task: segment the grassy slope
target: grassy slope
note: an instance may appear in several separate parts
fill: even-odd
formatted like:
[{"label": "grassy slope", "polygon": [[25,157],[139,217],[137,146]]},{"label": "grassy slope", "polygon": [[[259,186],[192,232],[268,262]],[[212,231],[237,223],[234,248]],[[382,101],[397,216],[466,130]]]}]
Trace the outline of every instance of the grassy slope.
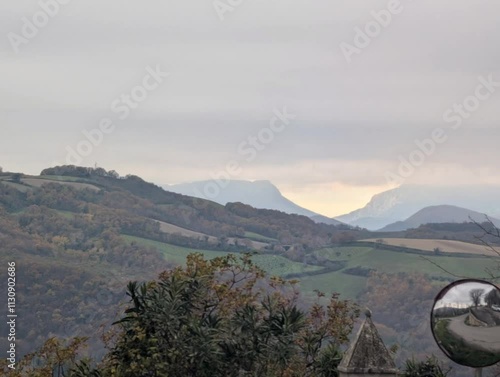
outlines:
[{"label": "grassy slope", "polygon": [[[163,253],[164,256],[167,261],[177,264],[184,264],[186,258],[190,253],[201,252],[208,258],[215,258],[215,257],[227,255],[227,252],[206,250],[199,250],[176,246],[160,242],[132,236],[124,235],[123,238],[130,242],[136,242],[143,245],[154,247]],[[252,258],[255,264],[267,271],[271,275],[286,275],[286,274],[303,272],[319,270],[322,267],[301,264],[303,263],[294,262],[284,257],[276,255],[265,255],[256,255]]]},{"label": "grassy slope", "polygon": [[[383,238],[382,240],[387,244],[393,246],[401,246],[428,251],[432,251],[436,248],[439,248],[441,252],[452,253],[476,254],[490,256],[495,256],[497,255],[483,245],[473,244],[465,242],[453,240],[429,239],[392,238]],[[378,240],[371,238],[373,239],[361,240],[368,242],[375,242]]]},{"label": "grassy slope", "polygon": [[[354,276],[343,273],[346,269],[359,266],[373,269],[386,273],[395,273],[402,272],[406,273],[417,272],[427,274],[434,277],[453,277],[419,255],[364,247],[340,247],[317,250],[317,254],[333,261],[345,260],[348,264],[344,270],[301,279],[303,291],[309,291],[316,289],[328,293],[336,291],[347,297],[354,298],[365,288],[366,277]],[[491,260],[486,258],[466,258],[446,256],[429,256],[428,259],[445,269],[456,275],[470,277],[486,277],[485,268],[491,265]]]},{"label": "grassy slope", "polygon": [[75,215],[75,213],[68,211],[59,210],[55,210],[58,214],[67,219],[73,219]]},{"label": "grassy slope", "polygon": [[2,183],[13,188],[18,190],[21,192],[26,192],[32,189],[32,187],[25,185],[7,181],[3,181]]},{"label": "grassy slope", "polygon": [[178,233],[179,233],[184,236],[194,238],[200,238],[207,237],[211,240],[215,242],[217,241],[217,238],[203,233],[194,231],[184,228],[165,222],[152,219],[150,220],[157,221],[160,225],[160,230],[163,232],[171,234]]},{"label": "grassy slope", "polygon": [[[491,260],[487,258],[467,258],[448,256],[425,256],[428,260],[417,254],[405,253],[367,247],[341,247],[318,250],[316,253],[330,260],[346,260],[348,264],[347,268],[359,266],[373,268],[379,271],[388,273],[401,272],[419,272],[428,274],[432,276],[450,276],[438,267],[432,264],[429,260],[435,263],[455,275],[471,277],[485,277],[485,268],[491,265]],[[340,256],[336,256],[337,251],[341,253]]]},{"label": "grassy slope", "polygon": [[205,251],[172,245],[156,241],[138,237],[126,235],[121,236],[128,242],[133,242],[158,249],[164,256],[167,261],[180,265],[184,264],[187,256],[191,253],[195,253],[202,252],[208,258],[214,258],[220,256],[227,255],[227,253],[220,251],[215,251],[207,250]]},{"label": "grassy slope", "polygon": [[363,291],[366,285],[366,278],[362,277],[344,274],[340,271],[339,271],[318,275],[300,278],[300,289],[306,296],[313,297],[314,295],[314,290],[318,290],[328,295],[335,292],[340,294],[343,299],[349,298],[354,299],[362,291]]},{"label": "grassy slope", "polygon": [[[376,270],[387,273],[408,272],[419,272],[438,277],[449,277],[451,276],[419,255],[385,250],[368,247],[340,247],[317,250],[316,254],[325,258],[336,261],[343,260],[348,262],[344,270],[308,277],[301,278],[301,287],[305,294],[309,295],[317,289],[326,293],[339,292],[345,297],[354,298],[365,288],[367,278],[360,276],[355,276],[342,273],[346,269],[359,266]],[[454,274],[469,277],[482,277],[486,275],[484,271],[491,263],[491,259],[481,258],[467,258],[435,256],[429,256],[428,259]],[[253,258],[257,264],[273,275],[281,275],[321,269],[318,267],[291,261],[283,257],[274,255],[257,255]],[[167,260],[176,264],[184,264],[187,254],[201,251],[158,242],[151,240],[128,236],[123,236],[129,241],[134,241],[156,248],[161,251]],[[64,177],[47,176],[39,177],[40,181],[47,180],[72,182],[78,178]],[[245,237],[267,241],[273,240],[259,234],[247,232]],[[226,255],[223,251],[207,251],[202,252],[209,258]],[[63,217],[70,218],[73,214],[63,211],[58,211]],[[433,245],[424,245],[432,248]]]},{"label": "grassy slope", "polygon": [[84,181],[88,181],[88,179],[80,177],[64,176],[46,175],[43,175],[39,176],[35,176],[32,178],[38,178],[53,181],[71,182]]},{"label": "grassy slope", "polygon": [[244,237],[254,240],[258,241],[269,242],[273,242],[273,241],[277,242],[278,240],[273,238],[267,237],[260,234],[255,233],[253,232],[247,231],[244,233]]},{"label": "grassy slope", "polygon": [[[450,275],[420,256],[415,254],[403,253],[365,247],[338,247],[319,250],[315,253],[331,260],[347,260],[347,266],[343,270],[312,276],[302,277],[300,285],[302,291],[309,296],[313,295],[314,289],[330,294],[337,291],[345,298],[354,298],[362,292],[366,285],[367,277],[355,276],[344,273],[346,269],[359,266],[374,269],[381,272],[390,273],[404,272],[409,273],[414,272],[425,273],[435,277],[450,277]],[[457,275],[471,277],[485,277],[484,269],[492,262],[485,258],[466,258],[430,256],[430,260]],[[283,275],[294,273],[317,270],[321,268],[291,261],[283,257],[275,255],[255,255],[253,258],[255,263],[272,275]],[[153,247],[162,252],[167,261],[177,264],[184,264],[188,254],[201,251],[199,250],[176,246],[142,238],[124,235],[124,239],[130,242],[134,242]],[[226,252],[221,251],[201,250],[203,254],[209,258],[226,255]]]},{"label": "grassy slope", "polygon": [[69,181],[59,181],[40,178],[22,178],[21,181],[29,186],[38,187],[51,182],[56,182],[60,184],[70,186],[79,189],[89,189],[94,190],[99,192],[100,188],[92,184],[75,182]]}]

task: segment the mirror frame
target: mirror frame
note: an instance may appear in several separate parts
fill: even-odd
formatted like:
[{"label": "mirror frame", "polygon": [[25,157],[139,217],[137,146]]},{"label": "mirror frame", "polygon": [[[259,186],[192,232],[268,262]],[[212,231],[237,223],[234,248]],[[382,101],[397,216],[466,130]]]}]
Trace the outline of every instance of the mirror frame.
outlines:
[{"label": "mirror frame", "polygon": [[[491,286],[491,287],[497,289],[500,293],[500,287],[490,282],[484,280],[474,279],[462,279],[453,282],[449,284],[440,291],[436,296],[430,312],[430,324],[433,337],[440,350],[452,361],[458,364],[469,367],[476,368],[483,368],[487,367],[492,366],[500,362],[500,352],[498,355],[498,360],[490,364],[477,366],[475,365],[464,364],[455,360],[450,356],[449,351],[444,348],[439,342],[435,332],[434,323],[435,316],[434,313],[435,307],[438,301],[444,298],[449,291],[453,288],[461,284],[470,283],[479,283]],[[500,343],[500,337],[499,339],[499,345]]]}]

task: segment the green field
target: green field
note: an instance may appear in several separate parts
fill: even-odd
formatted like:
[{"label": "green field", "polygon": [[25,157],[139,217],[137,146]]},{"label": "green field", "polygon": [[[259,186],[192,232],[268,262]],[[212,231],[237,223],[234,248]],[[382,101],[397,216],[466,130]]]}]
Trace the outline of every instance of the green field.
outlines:
[{"label": "green field", "polygon": [[422,255],[356,246],[354,247],[345,247],[327,248],[315,251],[316,255],[334,261],[346,261],[347,265],[343,270],[310,277],[302,278],[302,289],[306,292],[316,289],[326,293],[337,292],[348,298],[354,298],[364,290],[367,281],[367,277],[349,275],[343,272],[354,267],[362,267],[386,273],[422,273],[437,278],[444,277],[458,279],[442,270],[444,269],[457,276],[483,278],[488,276],[484,269],[491,266],[491,259],[482,257],[474,258],[469,258],[450,256],[425,256],[426,260]]},{"label": "green field", "polygon": [[247,231],[244,233],[244,237],[247,238],[258,241],[269,242],[278,242],[278,240],[273,238],[268,237],[252,232]]},{"label": "green field", "polygon": [[[162,252],[166,260],[173,263],[181,265],[185,263],[186,257],[191,253],[200,253],[204,254],[206,258],[213,258],[227,255],[227,252],[219,251],[204,250],[192,249],[168,244],[160,242],[132,236],[124,235],[123,238],[129,242],[135,242],[142,245],[153,247]],[[304,263],[294,262],[284,257],[276,255],[260,254],[262,255],[255,255],[251,258],[255,264],[271,275],[283,276],[288,274],[306,272],[320,270],[322,267],[302,264]]]},{"label": "green field", "polygon": [[73,212],[61,210],[55,210],[58,214],[67,219],[73,219],[75,217],[75,213]]},{"label": "green field", "polygon": [[126,235],[121,236],[128,242],[134,242],[141,245],[146,246],[153,247],[160,251],[164,256],[165,259],[170,262],[179,265],[185,265],[186,258],[189,254],[202,252],[209,259],[221,256],[227,255],[227,253],[222,251],[200,250],[177,246],[156,241],[138,237]]},{"label": "green field", "polygon": [[314,291],[317,290],[326,294],[326,295],[330,295],[335,292],[340,294],[342,299],[355,299],[365,288],[367,279],[364,277],[349,275],[345,274],[340,271],[333,272],[317,275],[304,277],[300,279],[300,288],[304,295],[310,297],[314,297]]},{"label": "green field", "polygon": [[491,259],[482,257],[474,258],[467,258],[455,256],[423,256],[416,254],[406,253],[368,247],[339,247],[317,250],[316,254],[334,261],[345,260],[348,264],[346,268],[350,268],[359,266],[378,270],[386,273],[405,272],[409,273],[414,272],[418,272],[438,277],[442,276],[449,277],[444,271],[429,261],[431,261],[457,276],[465,276],[473,278],[486,277],[485,268],[491,266]]},{"label": "green field", "polygon": [[[312,297],[316,289],[329,295],[334,292],[340,293],[343,298],[356,298],[366,287],[367,277],[347,274],[345,270],[355,267],[362,267],[386,273],[394,273],[403,272],[408,273],[419,272],[437,278],[444,277],[448,278],[452,276],[419,255],[385,250],[368,247],[334,247],[315,251],[315,255],[334,261],[346,261],[347,265],[343,270],[298,278],[300,282],[300,288],[306,296]],[[475,277],[486,277],[485,269],[493,262],[487,258],[466,258],[446,256],[428,256],[427,258],[443,268],[458,276]],[[208,259],[228,254],[222,251],[203,250],[193,249],[177,246],[142,238],[125,235],[122,237],[128,241],[155,248],[162,252],[166,260],[175,264],[184,265],[187,256],[191,253],[203,253]],[[271,275],[284,276],[291,274],[321,270],[322,267],[295,262],[278,255],[261,254],[253,256],[253,260],[256,265],[262,268]]]},{"label": "green field", "polygon": [[292,261],[284,257],[277,255],[272,255],[264,254],[262,255],[255,255],[252,259],[254,263],[263,269],[271,275],[284,276],[289,274],[293,274],[306,272],[315,271],[322,269],[322,267],[309,265],[297,262]]},{"label": "green field", "polygon": [[71,181],[55,180],[40,178],[30,178],[22,177],[21,182],[33,187],[40,187],[45,184],[52,183],[57,183],[61,185],[64,185],[79,189],[89,189],[97,191],[100,191],[100,188],[92,184],[87,183],[75,182]]},{"label": "green field", "polygon": [[26,192],[33,189],[32,188],[32,187],[25,185],[8,181],[4,180],[2,180],[2,183],[15,189],[16,189],[21,192]]},{"label": "green field", "polygon": [[[366,278],[348,275],[338,272],[333,272],[307,277],[300,278],[300,287],[306,296],[313,297],[316,289],[329,294],[333,292],[340,292],[344,298],[354,298],[358,293],[364,289],[366,282]],[[226,252],[217,251],[201,250],[186,248],[137,237],[126,235],[121,236],[129,242],[134,242],[146,246],[154,247],[163,253],[166,260],[176,264],[183,265],[187,257],[190,253],[201,252],[208,258],[212,258],[227,255]],[[283,275],[321,269],[321,267],[302,264],[277,255],[254,255],[253,260],[255,264],[262,268],[271,275]]]},{"label": "green field", "polygon": [[[76,177],[62,176],[23,176],[20,180],[34,180],[30,183],[37,182],[48,182],[46,183],[55,182],[60,182],[64,183],[66,182],[73,185],[78,185],[78,181],[86,181],[86,179]],[[0,181],[5,184],[22,192],[27,192],[28,190],[32,190],[34,185],[36,188],[36,184],[29,184],[30,181],[21,183],[10,182],[11,176],[4,176],[0,177]],[[88,187],[83,183],[80,185],[83,187]],[[87,186],[92,187],[93,185]],[[73,187],[79,187],[75,186]]]},{"label": "green field", "polygon": [[43,175],[41,176],[34,176],[31,178],[36,178],[48,180],[53,181],[72,182],[84,181],[88,181],[89,180],[82,177],[63,176],[49,175]]}]

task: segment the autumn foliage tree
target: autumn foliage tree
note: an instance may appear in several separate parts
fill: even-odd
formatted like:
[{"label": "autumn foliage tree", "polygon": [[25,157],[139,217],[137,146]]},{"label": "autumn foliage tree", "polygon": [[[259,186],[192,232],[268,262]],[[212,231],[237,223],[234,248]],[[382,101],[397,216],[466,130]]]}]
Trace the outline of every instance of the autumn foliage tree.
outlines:
[{"label": "autumn foliage tree", "polygon": [[414,356],[420,358],[435,352],[439,352],[431,334],[428,317],[435,295],[439,290],[429,277],[421,274],[415,273],[408,274],[404,273],[392,274],[377,272],[370,274],[367,283],[367,291],[362,297],[364,304],[376,313],[377,325],[382,334],[388,339],[388,344],[394,344],[398,346],[398,350],[395,360],[401,362]]},{"label": "autumn foliage tree", "polygon": [[26,355],[17,363],[15,363],[15,368],[9,368],[6,359],[0,360],[0,371],[7,377],[80,377],[71,371],[74,367],[76,370],[77,359],[81,359],[80,363],[84,365],[89,362],[78,355],[86,345],[86,338],[82,337],[76,337],[66,342],[54,337],[46,340],[43,346],[36,351]]},{"label": "autumn foliage tree", "polygon": [[239,259],[231,255],[207,261],[199,254],[193,254],[188,257],[187,266],[162,273],[159,280],[141,284],[129,283],[128,290],[130,304],[121,320],[116,323],[121,331],[101,370],[103,376],[137,377],[144,376],[197,376],[202,377],[231,376],[336,376],[336,367],[340,361],[339,347],[347,341],[358,313],[356,306],[348,301],[341,301],[334,295],[326,306],[316,303],[307,311],[299,309],[298,296],[294,283],[277,278],[265,280],[263,271],[253,265],[248,255]]}]

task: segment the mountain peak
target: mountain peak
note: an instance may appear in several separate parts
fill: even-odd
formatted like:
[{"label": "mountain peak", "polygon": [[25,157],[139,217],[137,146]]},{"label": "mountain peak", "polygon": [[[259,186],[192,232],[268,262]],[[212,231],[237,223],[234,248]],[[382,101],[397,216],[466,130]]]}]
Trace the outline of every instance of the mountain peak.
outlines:
[{"label": "mountain peak", "polygon": [[[423,208],[405,220],[396,222],[388,225],[379,230],[382,231],[403,231],[412,228],[416,228],[427,223],[461,223],[474,221],[478,222],[482,222],[486,220],[486,215],[482,213],[464,208],[453,205],[444,205],[430,206]],[[489,219],[496,225],[500,225],[500,220],[493,218]]]},{"label": "mountain peak", "polygon": [[223,205],[232,202],[240,202],[256,208],[276,210],[291,214],[303,215],[309,217],[318,222],[326,222],[322,220],[328,220],[328,223],[340,224],[336,220],[327,218],[294,203],[282,195],[278,188],[270,180],[257,180],[253,181],[237,180],[225,181],[207,180],[188,183],[164,186],[165,190],[171,191],[176,193],[208,199]]},{"label": "mountain peak", "polygon": [[[497,199],[500,187],[496,186],[478,185],[444,186],[408,185],[402,186],[374,195],[368,204],[362,208],[336,218],[348,224],[367,228],[373,230],[382,228],[390,224],[407,219],[422,209],[429,207],[446,205],[463,209],[468,208],[478,213],[484,213],[496,217],[500,217],[500,203]],[[444,206],[437,210],[443,212]],[[445,212],[451,212],[450,207]]]},{"label": "mountain peak", "polygon": [[[256,181],[252,181],[249,183],[256,184],[266,186],[271,186],[276,188],[276,186],[272,184],[272,182],[268,180],[254,180]],[[246,182],[244,181],[239,181],[242,182]]]}]

